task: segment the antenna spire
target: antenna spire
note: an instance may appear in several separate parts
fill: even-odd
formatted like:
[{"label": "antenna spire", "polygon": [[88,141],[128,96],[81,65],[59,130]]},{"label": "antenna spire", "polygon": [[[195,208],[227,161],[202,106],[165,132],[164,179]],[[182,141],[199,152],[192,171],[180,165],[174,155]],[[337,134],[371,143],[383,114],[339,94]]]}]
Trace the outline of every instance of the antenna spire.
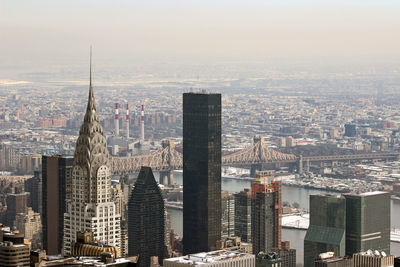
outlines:
[{"label": "antenna spire", "polygon": [[90,87],[92,87],[92,46],[90,46]]}]

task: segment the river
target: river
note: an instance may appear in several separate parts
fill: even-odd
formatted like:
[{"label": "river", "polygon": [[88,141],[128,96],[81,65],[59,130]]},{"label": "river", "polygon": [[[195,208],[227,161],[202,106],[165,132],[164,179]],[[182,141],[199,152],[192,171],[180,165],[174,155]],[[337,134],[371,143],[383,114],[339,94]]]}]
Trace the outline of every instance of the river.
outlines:
[{"label": "river", "polygon": [[[323,193],[327,193],[327,191],[322,190],[298,188],[299,187],[288,186],[282,185],[282,200],[290,203],[291,204],[295,202],[299,204],[300,209],[309,209],[309,195]],[[291,247],[297,249],[297,262],[302,264],[303,258],[303,242],[306,231],[305,230],[291,229],[284,229],[282,231],[282,240],[291,242]],[[230,179],[222,178],[222,190],[225,190],[231,193],[239,192],[245,188],[250,188],[252,182],[248,181]],[[168,211],[171,216],[171,225],[177,234],[182,235],[182,231],[183,217],[182,210],[168,209]],[[391,227],[400,229],[400,200],[391,200]],[[400,243],[391,242],[391,253],[397,256],[400,255]],[[178,184],[182,184],[182,172],[174,172],[174,182]]]}]

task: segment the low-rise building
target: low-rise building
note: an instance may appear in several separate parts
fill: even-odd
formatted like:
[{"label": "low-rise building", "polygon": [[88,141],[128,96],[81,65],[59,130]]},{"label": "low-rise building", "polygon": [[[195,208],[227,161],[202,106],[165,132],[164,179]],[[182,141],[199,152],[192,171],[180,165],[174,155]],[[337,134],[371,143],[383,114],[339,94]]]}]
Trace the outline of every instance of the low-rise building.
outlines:
[{"label": "low-rise building", "polygon": [[164,267],[185,267],[192,266],[201,265],[205,267],[222,267],[226,266],[245,267],[255,267],[255,255],[244,253],[237,252],[226,250],[216,250],[218,251],[205,252],[197,253],[179,257],[164,259],[163,264]]},{"label": "low-rise building", "polygon": [[353,261],[354,267],[387,267],[394,266],[394,256],[390,255],[387,255],[384,251],[380,252],[376,250],[375,251],[369,250],[366,252],[361,252],[353,255]]}]

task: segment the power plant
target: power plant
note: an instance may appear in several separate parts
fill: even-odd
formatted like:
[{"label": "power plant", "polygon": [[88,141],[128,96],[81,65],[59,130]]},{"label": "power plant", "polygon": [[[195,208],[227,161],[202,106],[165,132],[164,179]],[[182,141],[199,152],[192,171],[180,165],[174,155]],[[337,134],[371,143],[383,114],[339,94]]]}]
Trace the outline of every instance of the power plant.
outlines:
[{"label": "power plant", "polygon": [[[139,130],[136,135],[135,132],[131,137],[130,129],[131,125],[130,120],[130,114],[129,103],[127,102],[125,106],[125,123],[121,117],[121,127],[125,127],[125,131],[120,132],[120,123],[119,108],[123,106],[118,103],[115,103],[114,110],[114,129],[108,137],[107,141],[109,145],[111,154],[116,155],[123,155],[128,156],[136,154],[144,154],[148,153],[150,148],[149,144],[145,141],[144,116],[144,104],[140,105],[140,111],[135,113],[140,115],[140,123],[136,129]],[[135,140],[134,136],[138,137]]]}]

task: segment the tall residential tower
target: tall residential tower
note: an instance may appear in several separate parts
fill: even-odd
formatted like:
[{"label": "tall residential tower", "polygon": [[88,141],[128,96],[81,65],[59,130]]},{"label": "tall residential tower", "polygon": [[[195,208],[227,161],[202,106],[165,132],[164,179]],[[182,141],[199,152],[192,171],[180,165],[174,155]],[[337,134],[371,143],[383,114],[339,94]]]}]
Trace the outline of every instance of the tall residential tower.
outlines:
[{"label": "tall residential tower", "polygon": [[150,257],[153,256],[158,256],[159,263],[162,264],[163,260],[166,255],[165,236],[165,210],[163,196],[150,167],[141,167],[141,169],[134,187],[131,194],[128,206],[128,254],[131,256],[140,255],[139,266],[147,267],[151,264]]},{"label": "tall residential tower", "polygon": [[92,232],[96,241],[112,246],[120,247],[120,216],[116,211],[115,203],[112,201],[111,186],[111,169],[109,155],[105,137],[97,115],[91,77],[91,67],[90,70],[90,84],[88,101],[83,123],[80,129],[75,151],[72,174],[72,197],[67,204],[67,210],[64,216],[64,255],[70,255],[73,243],[77,241],[77,231],[87,231]]},{"label": "tall residential tower", "polygon": [[251,224],[252,234],[251,238],[253,245],[253,254],[257,255],[260,252],[269,252],[274,248],[281,249],[281,217],[282,213],[281,200],[281,181],[277,178],[275,178],[273,172],[264,171],[257,174],[257,178],[256,182],[253,182],[251,192],[252,196],[251,215]]}]

